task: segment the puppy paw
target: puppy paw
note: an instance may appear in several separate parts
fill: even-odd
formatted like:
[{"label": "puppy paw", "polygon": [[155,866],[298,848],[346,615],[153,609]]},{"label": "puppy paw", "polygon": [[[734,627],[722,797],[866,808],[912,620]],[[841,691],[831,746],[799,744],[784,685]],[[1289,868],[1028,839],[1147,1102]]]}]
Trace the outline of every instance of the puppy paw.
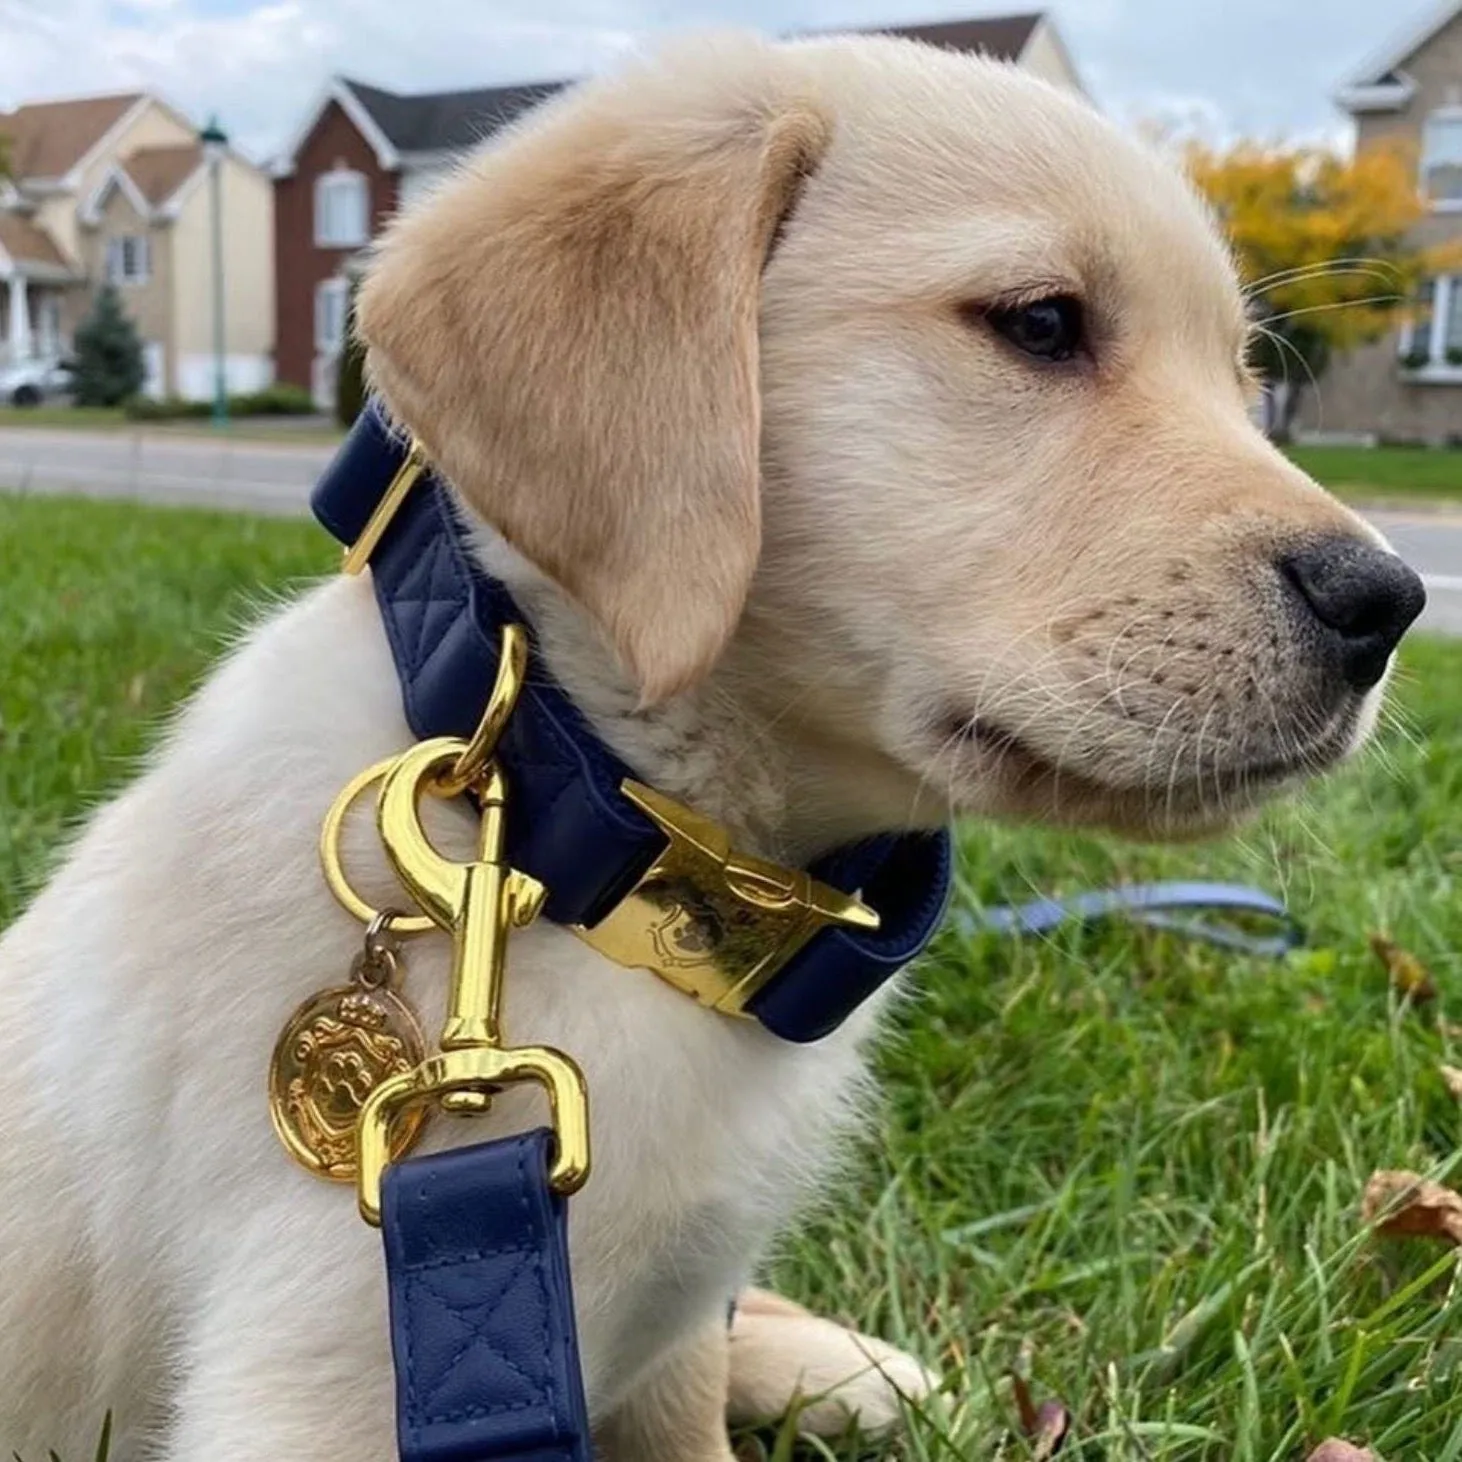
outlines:
[{"label": "puppy paw", "polygon": [[750,1290],[741,1296],[731,1334],[728,1417],[733,1425],[759,1424],[796,1412],[798,1430],[807,1435],[838,1438],[854,1423],[868,1435],[886,1434],[902,1425],[903,1402],[922,1403],[936,1390],[937,1378],[913,1357],[885,1343],[816,1316],[780,1296]]}]

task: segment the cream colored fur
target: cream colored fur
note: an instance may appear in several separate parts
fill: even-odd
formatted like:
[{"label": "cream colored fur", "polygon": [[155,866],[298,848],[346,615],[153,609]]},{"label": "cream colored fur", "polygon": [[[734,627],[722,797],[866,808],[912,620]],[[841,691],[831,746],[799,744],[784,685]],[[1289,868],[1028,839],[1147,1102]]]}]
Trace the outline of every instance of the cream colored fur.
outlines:
[{"label": "cream colored fur", "polygon": [[[1329,706],[1282,617],[1271,558],[1299,534],[1366,530],[1258,437],[1246,420],[1242,304],[1225,254],[1182,181],[1076,101],[991,63],[872,39],[773,46],[733,37],[575,91],[486,152],[384,244],[363,302],[373,372],[399,418],[422,435],[481,522],[480,551],[533,617],[549,664],[606,737],[649,781],[729,823],[747,848],[794,860],[876,829],[937,823],[951,809],[1179,834],[1220,826],[1294,773],[1331,763],[1369,731],[1376,696]],[[410,740],[368,583],[342,580],[317,588],[252,632],[183,712],[146,775],[94,819],[51,884],[0,946],[0,1450],[82,1456],[104,1408],[117,1413],[117,1462],[273,1462],[391,1457],[391,1387],[378,1236],[356,1219],[350,1192],[306,1177],[275,1144],[262,1100],[266,1062],[280,1023],[308,992],[341,979],[361,934],[320,883],[313,848],[321,815],[347,777]],[[852,1410],[882,1426],[929,1384],[920,1363],[765,1296],[749,1296],[728,1344],[723,1311],[858,1124],[866,1051],[888,1002],[876,998],[832,1039],[801,1049],[704,1012],[648,975],[611,968],[566,932],[543,924],[514,937],[505,1015],[512,1040],[560,1046],[582,1061],[594,1096],[595,1177],[573,1206],[571,1242],[588,1391],[607,1462],[729,1462],[726,1420],[786,1410],[797,1392],[835,1393],[803,1413],[804,1424],[835,1430]],[[1062,292],[1085,300],[1094,350],[1068,368],[1034,366],[989,332],[985,308]],[[446,954],[435,937],[410,948],[406,989],[430,1028],[441,1021]],[[486,1121],[437,1120],[438,1145],[526,1126],[533,1101],[514,1093]],[[386,898],[386,869],[362,831],[352,863]],[[443,808],[442,842],[467,847],[465,814]]]}]

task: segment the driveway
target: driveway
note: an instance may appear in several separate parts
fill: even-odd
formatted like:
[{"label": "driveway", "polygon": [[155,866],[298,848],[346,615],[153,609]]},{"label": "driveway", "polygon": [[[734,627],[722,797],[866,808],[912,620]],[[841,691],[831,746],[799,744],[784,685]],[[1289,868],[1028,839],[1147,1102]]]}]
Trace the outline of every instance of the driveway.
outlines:
[{"label": "driveway", "polygon": [[[41,428],[0,428],[0,486],[26,491],[74,493],[295,515],[307,511],[308,490],[335,449],[325,445],[207,439],[206,435],[177,437],[155,431],[53,431]],[[1462,510],[1446,513],[1404,513],[1388,510],[1367,514],[1427,580],[1429,600],[1422,627],[1462,635]]]}]

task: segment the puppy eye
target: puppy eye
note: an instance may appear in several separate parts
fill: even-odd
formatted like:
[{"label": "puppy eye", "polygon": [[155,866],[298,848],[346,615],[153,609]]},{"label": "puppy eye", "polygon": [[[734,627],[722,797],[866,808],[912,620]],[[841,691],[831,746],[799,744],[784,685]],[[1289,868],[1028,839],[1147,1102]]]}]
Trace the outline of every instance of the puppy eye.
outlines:
[{"label": "puppy eye", "polygon": [[1012,307],[990,306],[983,311],[983,318],[994,331],[1013,346],[1031,357],[1047,362],[1064,362],[1072,359],[1087,346],[1082,302],[1072,295],[1055,295]]}]

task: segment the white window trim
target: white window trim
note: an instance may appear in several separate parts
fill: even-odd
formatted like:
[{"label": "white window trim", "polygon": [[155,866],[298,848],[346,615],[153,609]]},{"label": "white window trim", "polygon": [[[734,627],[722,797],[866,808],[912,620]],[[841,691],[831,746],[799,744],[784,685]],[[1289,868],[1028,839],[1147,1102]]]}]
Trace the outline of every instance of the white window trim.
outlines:
[{"label": "white window trim", "polygon": [[[1448,327],[1452,310],[1462,311],[1462,274],[1436,275],[1425,344],[1428,359],[1421,366],[1403,365],[1402,369],[1407,380],[1422,384],[1462,384],[1462,365],[1452,364],[1446,359]],[[1417,337],[1416,322],[1408,321],[1402,332],[1400,341],[1402,361],[1421,345]]]},{"label": "white window trim", "polygon": [[[338,276],[320,282],[315,289],[314,351],[316,355],[338,355],[344,349],[345,333],[348,328],[349,292],[348,280]],[[337,338],[328,341],[321,338],[321,323],[325,300],[331,298],[338,299],[339,322],[340,328]]]},{"label": "white window trim", "polygon": [[[360,248],[370,240],[370,193],[368,180],[364,174],[350,168],[336,167],[316,177],[313,194],[313,234],[316,247],[332,249]],[[323,205],[324,196],[330,187],[338,188],[346,184],[357,191],[360,202],[360,228],[357,235],[348,237],[334,237],[326,234],[327,211]]]},{"label": "white window trim", "polygon": [[[105,275],[108,282],[119,287],[134,287],[146,285],[151,281],[151,239],[146,233],[109,236],[106,240]],[[134,260],[140,253],[141,267],[135,272],[129,273],[123,268],[114,268],[114,261],[120,261],[125,265],[126,245],[130,241],[134,246]]]},{"label": "white window trim", "polygon": [[1462,104],[1452,102],[1432,109],[1423,120],[1421,136],[1422,144],[1419,168],[1419,184],[1431,212],[1438,214],[1462,213],[1462,197],[1450,198],[1433,198],[1427,185],[1428,176],[1431,166],[1427,149],[1427,131],[1433,121],[1462,123]]}]

